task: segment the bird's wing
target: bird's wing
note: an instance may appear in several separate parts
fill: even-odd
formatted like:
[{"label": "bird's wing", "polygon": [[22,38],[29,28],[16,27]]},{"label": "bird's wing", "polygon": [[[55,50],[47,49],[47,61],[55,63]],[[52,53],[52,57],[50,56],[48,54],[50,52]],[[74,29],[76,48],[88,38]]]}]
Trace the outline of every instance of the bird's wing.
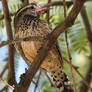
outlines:
[{"label": "bird's wing", "polygon": [[[52,75],[53,79],[55,82],[56,87],[61,91],[59,92],[73,92],[69,81],[66,74],[63,72],[61,62],[62,62],[62,58],[61,58],[62,56],[58,47],[58,46],[57,42],[56,44],[54,44],[49,52],[41,66],[41,67],[45,69]],[[44,42],[45,41],[22,41],[18,46],[18,44],[16,45],[18,48],[19,53],[23,56],[21,57],[26,57],[30,62],[33,61],[37,53],[37,50],[39,50]],[[32,29],[33,28],[30,28],[34,25],[31,25],[31,27],[28,27],[27,28],[26,30],[21,30],[24,28],[17,28],[20,29],[16,32],[20,32],[14,37],[19,38],[27,36],[36,36],[41,35],[39,36],[43,35],[42,36],[46,35],[51,32],[50,28],[49,28],[48,24],[44,23],[43,24],[41,23],[37,26],[39,27],[34,28],[34,32]]]},{"label": "bird's wing", "polygon": [[59,56],[61,65],[63,66],[63,61],[61,49],[60,49],[58,41],[57,40],[55,46],[56,44],[56,50]]},{"label": "bird's wing", "polygon": [[24,59],[28,66],[31,64],[27,58],[26,58],[23,50],[21,46],[21,43],[18,43],[14,45],[17,50],[22,57]]}]

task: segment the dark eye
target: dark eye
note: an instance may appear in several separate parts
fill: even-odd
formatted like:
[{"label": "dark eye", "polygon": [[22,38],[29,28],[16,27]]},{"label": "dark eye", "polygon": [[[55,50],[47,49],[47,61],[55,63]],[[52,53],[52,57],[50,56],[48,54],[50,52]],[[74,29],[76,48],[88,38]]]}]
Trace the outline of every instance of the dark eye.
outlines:
[{"label": "dark eye", "polygon": [[31,6],[31,9],[34,9],[34,6]]}]

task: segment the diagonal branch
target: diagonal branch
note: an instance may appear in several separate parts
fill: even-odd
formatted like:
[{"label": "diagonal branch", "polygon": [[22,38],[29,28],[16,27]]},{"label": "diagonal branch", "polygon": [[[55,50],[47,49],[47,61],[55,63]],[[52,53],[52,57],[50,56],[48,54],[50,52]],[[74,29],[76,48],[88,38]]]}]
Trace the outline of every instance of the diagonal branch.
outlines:
[{"label": "diagonal branch", "polygon": [[49,76],[48,77],[47,71],[44,71],[45,74],[51,86],[51,87],[55,87],[54,83],[52,81]]},{"label": "diagonal branch", "polygon": [[[83,81],[88,88],[92,91],[92,89],[88,83],[78,70],[77,70],[75,66],[72,65],[74,70],[76,71],[79,76],[83,79]],[[64,57],[63,58],[69,65],[70,63],[71,62]],[[80,91],[83,92],[85,91]]]},{"label": "diagonal branch", "polygon": [[8,67],[8,63],[4,66],[3,70],[0,74],[0,78],[2,78],[3,75]]},{"label": "diagonal branch", "polygon": [[0,81],[1,81],[7,86],[13,90],[14,90],[14,88],[1,78],[0,77]]},{"label": "diagonal branch", "polygon": [[76,0],[76,1],[71,11],[64,21],[54,29],[48,38],[48,41],[47,39],[37,55],[36,56],[33,62],[32,63],[32,64],[29,68],[26,74],[25,75],[25,80],[21,80],[19,84],[17,86],[16,84],[15,91],[20,92],[27,92],[27,91],[32,80],[35,74],[39,68],[43,61],[47,55],[49,51],[52,46],[56,41],[59,35],[64,32],[67,28],[72,26],[73,25],[75,20],[79,13],[82,7],[86,0]]},{"label": "diagonal branch", "polygon": [[40,68],[40,72],[38,76],[36,84],[34,90],[34,92],[36,92],[36,90],[38,86],[40,79],[41,74],[41,70]]},{"label": "diagonal branch", "polygon": [[0,92],[4,92],[8,87],[6,86],[0,90]]}]

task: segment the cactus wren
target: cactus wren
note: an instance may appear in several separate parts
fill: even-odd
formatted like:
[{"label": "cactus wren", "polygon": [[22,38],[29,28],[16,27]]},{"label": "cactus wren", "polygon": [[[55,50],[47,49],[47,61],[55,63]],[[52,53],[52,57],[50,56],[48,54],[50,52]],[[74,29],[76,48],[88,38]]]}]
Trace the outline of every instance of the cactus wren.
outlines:
[{"label": "cactus wren", "polygon": [[[48,35],[52,31],[49,26],[47,22],[43,20],[41,20],[39,16],[40,16],[40,12],[41,13],[46,10],[47,10],[46,8],[42,8],[35,3],[32,3],[18,10],[16,14],[15,15],[14,22],[15,32],[14,39],[22,38],[30,36],[43,36]],[[54,81],[56,86],[59,90],[59,92],[73,92],[73,89],[71,87],[70,82],[66,74],[62,71],[62,67],[60,63],[60,59],[61,60],[57,49],[56,44],[54,44],[49,52],[41,66],[41,68],[43,68],[48,72],[50,73],[53,78],[53,82]],[[44,41],[43,40],[41,41],[23,41],[19,43],[16,43],[15,46],[19,53],[24,53],[25,57],[31,62],[32,62],[36,55],[38,50],[39,50],[42,45]]]}]

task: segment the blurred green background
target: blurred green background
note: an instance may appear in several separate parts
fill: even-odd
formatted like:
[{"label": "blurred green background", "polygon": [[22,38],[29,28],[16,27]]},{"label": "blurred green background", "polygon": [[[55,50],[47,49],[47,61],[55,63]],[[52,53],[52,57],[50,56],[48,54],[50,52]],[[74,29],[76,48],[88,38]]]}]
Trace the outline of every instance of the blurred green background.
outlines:
[{"label": "blurred green background", "polygon": [[[80,14],[79,14],[73,26],[67,29],[68,35],[68,39],[70,50],[72,57],[72,64],[79,67],[78,69],[83,76],[85,76],[87,69],[89,65],[90,61],[88,58],[89,54],[90,56],[90,51],[89,44],[87,39],[85,30]],[[63,6],[54,6],[53,9],[50,10],[50,24],[49,24],[52,29],[54,29],[58,24],[64,20],[64,11]],[[19,77],[21,73],[25,72],[25,68],[29,68],[28,67],[23,60],[20,55],[16,52],[15,55],[15,70],[17,83],[19,81]],[[56,89],[50,86],[50,84],[45,75],[43,71],[40,78],[40,80],[39,85],[36,92],[56,92]],[[7,46],[3,46],[5,47],[0,48],[0,72],[2,71],[4,67],[7,62],[7,59],[6,61],[4,60],[8,58],[8,50]],[[8,4],[10,13],[14,13],[20,8],[24,5],[23,4],[21,0],[8,0]],[[58,39],[59,45],[62,52],[62,55],[68,59],[67,49],[66,48],[65,37],[65,33],[62,33]],[[0,19],[0,42],[7,40],[5,25],[5,22],[3,18],[1,21]],[[92,2],[86,2],[85,5],[87,12],[89,20],[91,26],[92,28],[92,9],[91,11],[92,6]],[[63,62],[64,68],[64,70],[67,74],[71,80],[71,81],[73,85],[72,78],[70,70],[70,65],[65,62]],[[81,79],[79,75],[74,71],[74,75],[77,88],[77,92],[79,92],[79,87]],[[47,0],[29,0],[30,2],[35,1],[40,3],[44,2],[43,3],[47,2]],[[3,13],[1,1],[0,2],[0,18],[2,17]],[[6,80],[8,75],[8,70],[4,73],[3,79]],[[32,84],[29,89],[32,92],[34,92],[34,88],[35,86],[36,85]],[[0,80],[0,89],[2,89],[5,85]],[[46,14],[42,14],[40,18],[46,20]],[[13,34],[14,32],[13,20],[14,16],[12,16],[12,23],[11,21],[12,26]],[[35,76],[34,79],[36,82],[39,72],[39,70],[38,72]],[[72,7],[72,6],[69,8],[67,8],[67,14],[68,14]],[[55,0],[51,0],[54,1],[56,1]],[[91,85],[92,87],[92,82]],[[21,65],[22,63],[22,67]],[[8,91],[10,92],[10,90]],[[57,0],[58,1],[60,0]]]}]

